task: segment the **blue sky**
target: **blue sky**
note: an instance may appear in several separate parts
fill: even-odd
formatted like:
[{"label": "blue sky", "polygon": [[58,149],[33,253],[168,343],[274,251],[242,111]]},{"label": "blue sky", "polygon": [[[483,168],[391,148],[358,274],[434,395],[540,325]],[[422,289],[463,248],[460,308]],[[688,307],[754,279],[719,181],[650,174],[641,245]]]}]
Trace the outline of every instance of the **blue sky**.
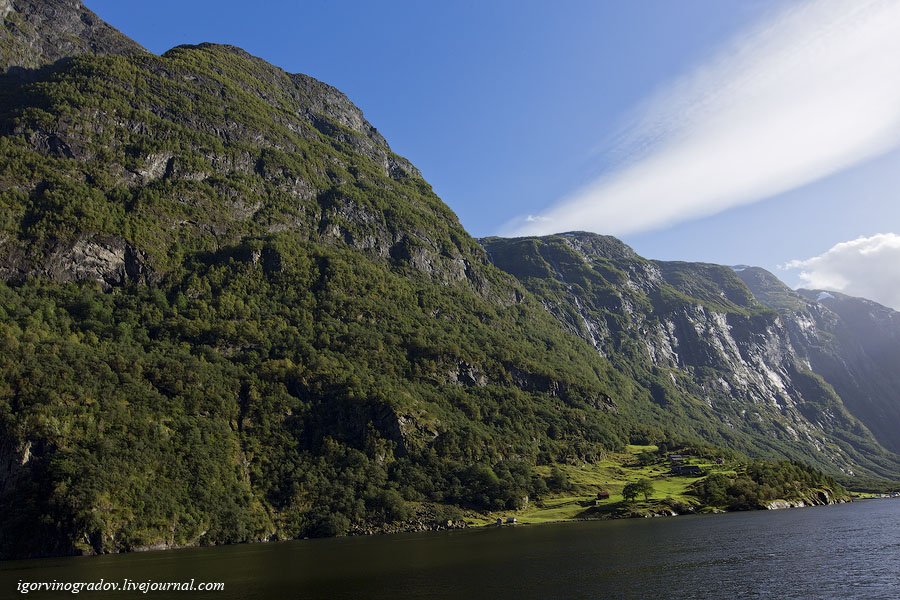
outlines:
[{"label": "blue sky", "polygon": [[[557,214],[567,199],[591,203],[594,197],[579,192],[622,168],[621,136],[650,101],[651,118],[669,101],[696,102],[696,96],[678,94],[677,85],[721,56],[729,72],[728,49],[755,27],[768,28],[791,5],[803,8],[806,3],[762,0],[722,0],[563,1],[355,2],[330,0],[243,2],[205,0],[137,2],[86,0],[88,8],[157,54],[177,44],[209,41],[235,44],[287,70],[309,74],[340,88],[360,107],[397,152],[411,159],[474,236],[511,232],[510,222],[526,215]],[[900,231],[900,205],[894,198],[900,179],[900,153],[893,151],[855,162],[751,204],[718,207],[713,215],[697,214],[685,222],[638,223],[633,227],[593,218],[585,228],[602,233],[616,233],[649,258],[755,264],[771,269],[791,284],[816,284],[827,280],[816,271],[823,263],[796,263],[793,270],[779,270],[777,265],[820,257],[840,242]],[[670,209],[680,215],[667,193],[658,193],[642,212]],[[812,10],[798,16],[800,24],[818,19]],[[581,222],[577,216],[558,221],[567,226]],[[824,0],[824,12],[832,10],[833,0]],[[895,256],[891,237],[887,259]],[[679,113],[666,117],[679,123]]]}]

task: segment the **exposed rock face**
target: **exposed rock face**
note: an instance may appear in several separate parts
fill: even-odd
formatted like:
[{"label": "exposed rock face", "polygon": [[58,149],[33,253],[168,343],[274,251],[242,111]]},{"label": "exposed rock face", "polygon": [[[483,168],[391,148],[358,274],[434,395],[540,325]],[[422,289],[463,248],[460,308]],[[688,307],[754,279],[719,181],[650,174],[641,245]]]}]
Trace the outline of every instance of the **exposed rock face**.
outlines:
[{"label": "exposed rock face", "polygon": [[[805,460],[822,462],[852,475],[861,458],[870,453],[876,458],[868,466],[881,473],[878,445],[867,430],[854,418],[831,388],[818,377],[821,356],[811,365],[806,343],[800,346],[797,321],[765,308],[731,268],[708,264],[646,261],[616,239],[582,232],[539,238],[506,239],[490,238],[481,241],[495,264],[521,280],[568,330],[592,344],[600,354],[647,387],[654,402],[668,411],[698,411],[721,422],[723,436],[766,433],[776,446],[802,447]],[[836,438],[856,441],[833,443]],[[767,451],[756,445],[756,452]]]},{"label": "exposed rock face", "polygon": [[59,282],[85,281],[98,282],[105,290],[131,282],[148,282],[151,274],[146,264],[146,256],[130,243],[118,236],[97,235],[80,238],[67,243],[59,243],[41,262],[36,264],[28,259],[20,252],[5,252],[0,258],[0,275],[8,281],[19,282],[29,277],[43,277]]},{"label": "exposed rock face", "polygon": [[34,493],[43,494],[47,493],[36,481],[47,467],[46,448],[41,444],[34,444],[30,441],[19,441],[0,435],[0,505],[7,516],[3,528],[0,528],[0,547],[4,547],[12,541],[18,539],[25,540],[22,545],[27,548],[23,556],[33,556],[37,554],[35,550],[38,545],[43,545],[42,553],[65,553],[65,537],[53,523],[44,524],[35,519],[36,515],[27,498],[27,494]]},{"label": "exposed rock face", "polygon": [[849,500],[842,498],[835,498],[826,490],[811,491],[804,498],[796,498],[789,500],[780,499],[769,502],[764,505],[764,508],[768,510],[778,510],[790,508],[799,508],[811,506],[822,506],[843,503]]},{"label": "exposed rock face", "polygon": [[127,282],[145,280],[147,275],[143,257],[132,245],[117,237],[82,239],[66,250],[62,251],[51,265],[51,276],[58,281],[82,281],[87,280],[96,281],[106,288],[122,285]]},{"label": "exposed rock face", "polygon": [[448,371],[448,381],[460,385],[469,386],[484,387],[487,383],[487,378],[477,367],[466,362],[462,361]]},{"label": "exposed rock face", "polygon": [[788,501],[782,500],[774,500],[765,505],[766,510],[780,510],[790,508],[798,508],[805,507],[806,505],[805,501],[799,500]]},{"label": "exposed rock face", "polygon": [[[360,110],[338,89],[303,74],[295,74],[290,76],[300,92],[309,99],[306,116],[320,132],[326,135],[332,136],[353,146],[355,150],[370,157],[382,166],[388,175],[395,178],[410,177],[421,177],[421,172],[407,160],[391,153],[387,141],[365,118]],[[362,136],[342,136],[339,128],[346,128]]]},{"label": "exposed rock face", "polygon": [[900,313],[871,301],[822,290],[791,290],[770,273],[760,268],[741,269],[738,274],[761,301],[778,311],[789,332],[793,347],[815,372],[823,377],[841,397],[845,406],[866,425],[884,446],[896,452],[900,452],[900,335]]},{"label": "exposed rock face", "polygon": [[77,0],[0,0],[0,18],[3,22],[3,27],[0,31],[0,71],[5,72],[18,69],[33,69],[56,62],[60,59],[86,53],[115,54],[142,52],[142,47],[106,24]]},{"label": "exposed rock face", "polygon": [[0,497],[4,496],[7,491],[13,489],[17,479],[23,475],[22,472],[31,458],[31,442],[26,442],[23,444],[16,445],[10,440],[0,440]]}]

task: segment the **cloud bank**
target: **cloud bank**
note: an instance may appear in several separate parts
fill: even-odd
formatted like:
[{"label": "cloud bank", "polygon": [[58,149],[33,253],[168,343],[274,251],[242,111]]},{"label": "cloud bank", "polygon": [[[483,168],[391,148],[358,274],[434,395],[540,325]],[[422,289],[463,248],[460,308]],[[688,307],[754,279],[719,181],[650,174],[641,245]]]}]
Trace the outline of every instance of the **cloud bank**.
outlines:
[{"label": "cloud bank", "polygon": [[756,201],[796,188],[887,152],[900,144],[900,8],[898,0],[816,0],[796,5],[739,36],[715,58],[669,86],[641,107],[613,151],[630,159],[540,214],[517,218],[504,227],[505,235],[538,235],[578,229],[623,235],[662,227]]},{"label": "cloud bank", "polygon": [[900,234],[886,233],[839,243],[821,255],[803,260],[792,260],[781,268],[791,270],[800,269],[799,277],[803,287],[838,291],[872,300],[900,311]]}]

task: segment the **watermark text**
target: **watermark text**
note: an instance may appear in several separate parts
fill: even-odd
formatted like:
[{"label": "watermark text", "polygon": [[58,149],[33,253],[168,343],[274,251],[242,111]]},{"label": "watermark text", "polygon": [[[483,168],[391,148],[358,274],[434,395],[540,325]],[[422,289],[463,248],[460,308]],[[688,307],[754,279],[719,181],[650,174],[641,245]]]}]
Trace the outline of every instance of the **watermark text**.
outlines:
[{"label": "watermark text", "polygon": [[54,580],[50,581],[18,581],[17,590],[20,594],[27,594],[31,592],[62,592],[76,594],[83,592],[129,592],[143,593],[181,591],[189,592],[196,591],[224,591],[226,585],[222,582],[198,582],[194,579],[187,581],[156,581],[152,580],[136,581],[127,578],[123,580],[109,581],[102,579],[95,581],[83,581],[79,582]]}]

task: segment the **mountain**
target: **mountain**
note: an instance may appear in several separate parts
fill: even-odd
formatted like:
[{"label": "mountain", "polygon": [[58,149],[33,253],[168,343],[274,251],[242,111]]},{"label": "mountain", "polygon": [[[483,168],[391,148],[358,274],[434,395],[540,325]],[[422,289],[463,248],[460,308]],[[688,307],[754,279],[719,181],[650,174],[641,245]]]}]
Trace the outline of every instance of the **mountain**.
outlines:
[{"label": "mountain", "polygon": [[[550,247],[546,240],[477,243],[409,161],[397,155],[346,95],[308,76],[288,73],[231,45],[177,46],[160,57],[144,51],[73,1],[5,2],[2,59],[9,70],[0,87],[0,557],[108,552],[385,530],[397,522],[416,528],[459,519],[462,509],[507,511],[541,497],[555,481],[540,469],[596,461],[631,442],[718,444],[759,457],[797,457],[833,473],[896,476],[898,465],[823,381],[794,359],[776,313],[759,303],[729,268],[651,263],[612,238],[583,236],[579,252],[560,251],[552,263],[526,247]],[[521,262],[499,260],[505,244],[522,244]],[[568,293],[569,278],[593,294]],[[655,310],[672,318],[639,324]]]},{"label": "mountain", "polygon": [[[0,555],[65,554],[334,534],[424,515],[432,523],[456,516],[455,506],[499,508],[520,503],[544,481],[530,470],[537,463],[591,460],[627,442],[636,422],[626,409],[635,398],[635,387],[562,329],[513,279],[496,268],[409,162],[398,156],[342,93],[307,76],[289,74],[234,47],[205,44],[176,48],[159,57],[148,53],[81,53],[23,80],[6,80],[0,105],[0,347]],[[68,3],[41,4],[63,10]]]},{"label": "mountain", "polygon": [[[799,337],[799,323],[772,308],[788,310],[806,301],[779,282],[756,283],[759,269],[738,270],[713,264],[645,260],[616,238],[578,232],[550,236],[510,239],[488,238],[481,241],[495,265],[518,278],[570,332],[586,340],[622,374],[649,390],[653,401],[669,413],[669,426],[689,431],[711,442],[758,455],[777,453],[849,475],[892,476],[897,467],[897,456],[886,452],[870,430],[865,412],[858,409],[863,397],[845,402],[843,393],[827,383],[825,358],[818,355],[811,365],[810,343]],[[870,353],[880,355],[877,362],[860,355],[856,364],[884,371],[891,357],[873,345]],[[895,338],[883,343],[895,352],[900,348]],[[897,407],[894,396],[882,395],[883,401]],[[815,335],[827,336],[824,328]]]},{"label": "mountain", "polygon": [[80,0],[0,0],[0,20],[4,24],[0,34],[0,72],[11,72],[19,73],[49,65],[65,58],[84,53],[109,54],[119,54],[143,52],[139,45],[108,25],[81,4]]},{"label": "mountain", "polygon": [[869,300],[821,290],[791,290],[770,273],[760,268],[747,268],[736,273],[762,302],[776,310],[788,325],[793,344],[803,355],[812,369],[826,380],[840,396],[847,408],[865,424],[883,446],[895,452],[900,452],[900,372],[900,313]]}]

